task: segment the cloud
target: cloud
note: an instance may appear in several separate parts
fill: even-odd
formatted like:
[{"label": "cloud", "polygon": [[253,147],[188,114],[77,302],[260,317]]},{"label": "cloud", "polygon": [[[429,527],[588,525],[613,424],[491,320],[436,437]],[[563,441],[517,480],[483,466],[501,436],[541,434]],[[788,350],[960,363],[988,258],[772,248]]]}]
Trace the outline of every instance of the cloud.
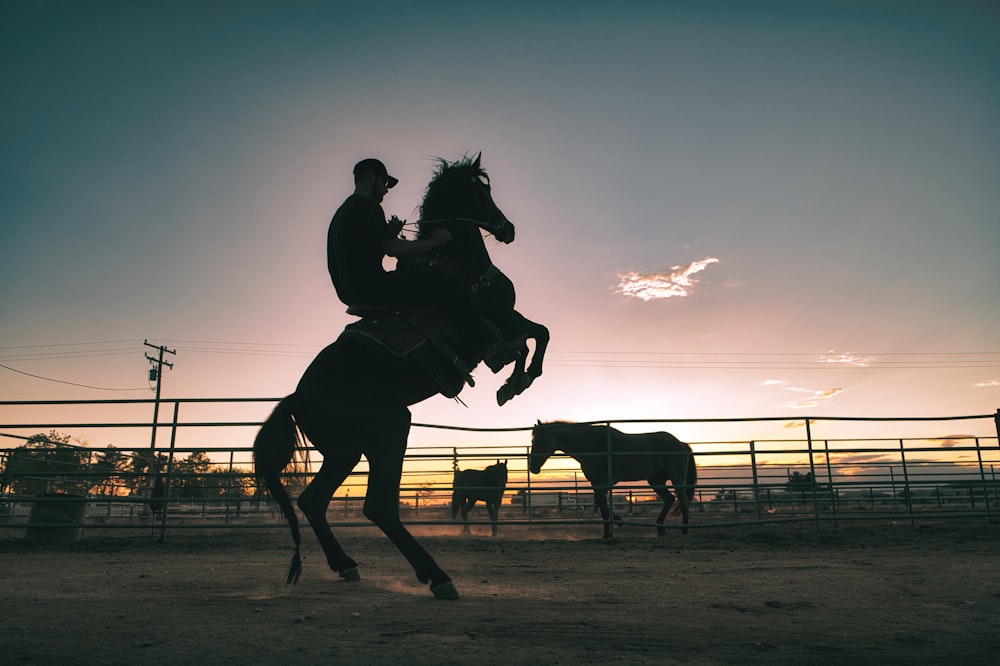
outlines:
[{"label": "cloud", "polygon": [[[820,401],[830,399],[842,393],[844,389],[840,387],[835,387],[819,390],[795,386],[786,386],[785,380],[775,379],[767,379],[761,382],[761,386],[783,386],[784,390],[797,393],[806,394],[802,399],[789,402],[784,404],[784,407],[800,409],[803,408],[815,407]],[[802,425],[800,421],[798,425],[789,424],[784,427],[799,427]]]},{"label": "cloud", "polygon": [[854,367],[869,367],[871,363],[877,360],[875,357],[867,357],[857,356],[850,352],[831,355],[822,355],[818,358],[820,363],[832,364],[836,364]]},{"label": "cloud", "polygon": [[[791,429],[802,428],[806,426],[805,421],[792,421],[784,424],[783,427],[787,429]],[[814,419],[808,419],[809,425],[814,425],[818,422]]]},{"label": "cloud", "polygon": [[810,394],[809,397],[787,403],[783,406],[798,409],[818,406],[819,401],[830,399],[841,393],[845,389],[838,387],[819,390],[813,390],[794,387],[788,387],[788,390]]},{"label": "cloud", "polygon": [[928,439],[929,442],[936,442],[941,448],[952,448],[958,446],[968,446],[974,444],[976,437],[975,435],[967,434],[953,434],[935,438]]},{"label": "cloud", "polygon": [[1000,386],[1000,379],[991,379],[975,383],[974,386],[978,388],[995,387]]},{"label": "cloud", "polygon": [[635,272],[618,273],[619,282],[614,291],[627,297],[639,298],[645,301],[678,297],[687,297],[699,281],[692,276],[704,270],[713,263],[718,263],[720,259],[709,257],[698,261],[693,262],[685,266],[672,266],[669,273],[657,273],[643,274]]}]

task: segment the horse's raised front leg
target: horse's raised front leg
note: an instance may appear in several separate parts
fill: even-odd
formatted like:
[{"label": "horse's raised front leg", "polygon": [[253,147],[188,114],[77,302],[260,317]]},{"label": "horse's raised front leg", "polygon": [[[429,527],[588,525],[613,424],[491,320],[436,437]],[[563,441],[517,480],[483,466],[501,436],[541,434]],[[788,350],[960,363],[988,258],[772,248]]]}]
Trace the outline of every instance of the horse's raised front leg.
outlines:
[{"label": "horse's raised front leg", "polygon": [[497,403],[501,406],[514,397],[530,387],[534,380],[542,374],[545,352],[550,338],[548,329],[544,326],[527,319],[514,310],[514,322],[504,329],[504,333],[512,339],[519,336],[526,340],[530,339],[534,341],[534,350],[530,354],[531,360],[528,364],[529,349],[526,342],[522,342],[519,354],[515,361],[515,368],[504,384],[497,392]]},{"label": "horse's raised front leg", "polygon": [[343,483],[360,459],[360,453],[354,452],[328,451],[324,456],[324,461],[317,475],[299,496],[297,503],[309,522],[323,550],[330,568],[338,573],[340,577],[350,581],[360,580],[357,563],[345,553],[330,528],[326,515],[333,493]]},{"label": "horse's raised front leg", "polygon": [[399,492],[403,462],[410,424],[410,411],[404,407],[398,412],[393,412],[372,425],[364,452],[369,464],[368,488],[363,513],[392,541],[411,564],[420,582],[429,583],[431,591],[437,599],[458,599],[459,595],[450,578],[436,563],[427,551],[421,547],[399,519]]}]

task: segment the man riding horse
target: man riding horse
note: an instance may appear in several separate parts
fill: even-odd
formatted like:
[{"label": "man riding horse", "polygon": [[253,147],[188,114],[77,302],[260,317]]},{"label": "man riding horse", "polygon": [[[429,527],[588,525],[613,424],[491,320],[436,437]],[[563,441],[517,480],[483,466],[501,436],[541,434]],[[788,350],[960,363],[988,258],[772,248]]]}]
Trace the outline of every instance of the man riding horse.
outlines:
[{"label": "man riding horse", "polygon": [[[296,501],[316,535],[331,570],[344,580],[359,580],[358,563],[346,553],[331,530],[327,515],[331,498],[364,457],[368,463],[368,480],[363,513],[395,544],[436,598],[459,598],[451,579],[409,532],[399,516],[399,489],[412,416],[408,407],[437,394],[455,398],[469,380],[468,371],[485,361],[494,373],[512,363],[515,370],[497,393],[498,405],[517,395],[541,374],[548,329],[516,312],[514,284],[492,263],[481,234],[482,230],[504,244],[514,241],[515,227],[497,206],[479,156],[450,163],[443,161],[425,192],[417,242],[393,238],[402,225],[394,219],[388,226],[379,204],[389,188],[397,183],[378,160],[364,160],[355,169],[356,191],[336,213],[330,227],[330,272],[339,295],[352,307],[371,308],[311,360],[293,392],[280,401],[258,431],[253,447],[255,475],[276,501],[290,526],[295,549],[285,581],[294,584],[302,571],[300,520],[281,477],[301,447],[300,434],[323,455],[323,463]],[[395,317],[408,296],[430,306],[446,303],[448,294],[465,295],[465,303],[475,302],[516,354],[506,362],[486,346],[452,342],[454,355],[443,354],[442,346],[421,335],[435,326],[410,313]],[[381,262],[386,253],[404,257],[408,251],[427,259],[429,275],[404,274],[382,271]],[[382,335],[386,330],[402,332],[390,345]],[[529,363],[527,340],[536,341]],[[441,280],[440,291],[427,287]],[[423,285],[418,289],[405,285],[406,281]],[[419,289],[433,292],[424,296]]]},{"label": "man riding horse", "polygon": [[482,334],[478,313],[467,293],[457,281],[432,272],[386,271],[383,266],[383,257],[409,258],[430,252],[451,240],[451,233],[445,228],[436,229],[431,238],[424,240],[408,240],[398,237],[404,223],[394,215],[388,223],[380,203],[388,192],[399,180],[389,175],[384,164],[379,159],[367,158],[357,163],[354,168],[355,189],[334,214],[329,227],[327,243],[328,270],[339,298],[349,309],[350,313],[360,315],[392,312],[411,315],[422,312],[447,310],[464,342],[471,345],[482,343]]}]

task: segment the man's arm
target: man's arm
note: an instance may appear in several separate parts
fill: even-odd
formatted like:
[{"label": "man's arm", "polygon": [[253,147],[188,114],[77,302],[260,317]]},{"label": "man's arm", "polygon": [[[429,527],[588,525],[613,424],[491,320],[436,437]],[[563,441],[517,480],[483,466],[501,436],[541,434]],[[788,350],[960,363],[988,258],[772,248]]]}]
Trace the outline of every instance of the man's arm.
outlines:
[{"label": "man's arm", "polygon": [[436,229],[430,239],[420,240],[408,240],[394,237],[386,240],[383,244],[383,250],[387,255],[395,257],[404,257],[417,255],[437,248],[449,241],[452,238],[450,232],[446,229]]}]

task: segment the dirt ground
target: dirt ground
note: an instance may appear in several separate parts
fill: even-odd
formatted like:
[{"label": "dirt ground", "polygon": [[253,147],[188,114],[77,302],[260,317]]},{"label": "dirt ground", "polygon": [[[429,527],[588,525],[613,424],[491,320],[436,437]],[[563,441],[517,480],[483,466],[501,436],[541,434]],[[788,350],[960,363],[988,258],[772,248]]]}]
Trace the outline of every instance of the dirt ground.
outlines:
[{"label": "dirt ground", "polygon": [[311,534],[305,535],[305,569],[298,586],[286,587],[282,579],[292,549],[286,530],[244,530],[185,534],[173,530],[161,544],[153,533],[90,532],[76,545],[32,546],[11,531],[0,532],[0,651],[4,663],[114,664],[261,663],[314,664],[678,664],[997,664],[1000,654],[1000,526],[979,520],[961,524],[777,525],[693,530],[686,537],[672,530],[662,539],[647,531],[619,530],[612,542],[601,541],[592,526],[556,531],[539,527],[501,526],[501,535],[492,539],[483,525],[464,538],[457,528],[412,528],[454,581],[463,598],[454,602],[434,599],[387,540],[366,527],[339,530],[348,551],[361,563],[363,581],[344,582],[328,569]]}]

